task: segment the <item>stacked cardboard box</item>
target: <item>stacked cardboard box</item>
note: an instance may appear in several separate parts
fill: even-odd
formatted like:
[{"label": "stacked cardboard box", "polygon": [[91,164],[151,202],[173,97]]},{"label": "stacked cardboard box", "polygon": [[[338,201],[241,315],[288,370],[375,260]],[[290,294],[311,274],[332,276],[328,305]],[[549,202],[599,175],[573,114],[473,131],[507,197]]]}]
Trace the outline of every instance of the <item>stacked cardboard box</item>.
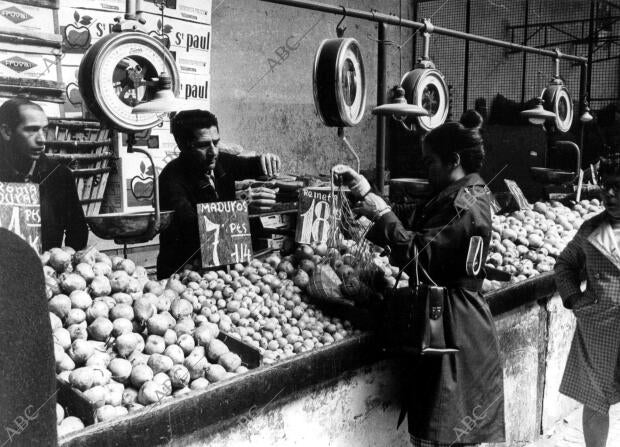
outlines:
[{"label": "stacked cardboard box", "polygon": [[49,117],[61,117],[61,105],[64,101],[65,92],[60,73],[61,46],[58,31],[58,0],[44,0],[34,1],[18,0],[8,1],[0,0],[0,103],[14,96],[27,96],[42,106]]}]

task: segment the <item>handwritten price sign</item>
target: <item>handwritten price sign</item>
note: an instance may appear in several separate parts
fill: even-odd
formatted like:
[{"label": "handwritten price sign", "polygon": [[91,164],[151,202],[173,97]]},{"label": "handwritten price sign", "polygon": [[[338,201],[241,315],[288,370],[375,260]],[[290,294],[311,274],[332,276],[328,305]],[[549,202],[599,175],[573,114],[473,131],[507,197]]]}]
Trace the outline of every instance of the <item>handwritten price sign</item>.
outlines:
[{"label": "handwritten price sign", "polygon": [[[300,191],[296,235],[295,239],[297,243],[309,244],[315,242],[326,242],[330,232],[332,223],[332,205],[331,192],[330,188],[305,188]],[[335,209],[339,209],[337,201]]]},{"label": "handwritten price sign", "polygon": [[32,183],[10,183],[0,182],[0,227],[4,228],[16,234],[29,243],[31,247],[39,253],[41,252],[41,224],[39,186]]},{"label": "handwritten price sign", "polygon": [[199,234],[201,245],[201,255],[203,267],[212,267],[250,261],[252,256],[250,228],[247,203],[240,201],[229,201],[200,204],[197,205],[199,228]]}]

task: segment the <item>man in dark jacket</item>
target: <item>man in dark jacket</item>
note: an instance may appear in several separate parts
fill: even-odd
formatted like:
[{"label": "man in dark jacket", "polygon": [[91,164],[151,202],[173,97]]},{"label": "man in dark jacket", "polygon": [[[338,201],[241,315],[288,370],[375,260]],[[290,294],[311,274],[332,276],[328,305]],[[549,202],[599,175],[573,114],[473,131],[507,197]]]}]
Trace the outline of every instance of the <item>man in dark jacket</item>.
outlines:
[{"label": "man in dark jacket", "polygon": [[[157,275],[159,279],[167,278],[179,271],[187,264],[200,265],[200,245],[197,212],[197,203],[204,203],[236,200],[235,181],[265,176],[276,176],[280,168],[280,158],[272,154],[262,154],[258,156],[246,157],[218,151],[219,129],[217,118],[211,112],[199,110],[190,110],[177,113],[171,120],[171,131],[180,150],[180,156],[168,164],[163,170],[160,176],[160,197],[162,210],[175,210],[171,225],[160,234],[160,251],[157,261]],[[274,204],[276,191],[268,188],[251,188],[246,197],[252,207],[259,210],[267,209]]]},{"label": "man in dark jacket", "polygon": [[0,446],[57,446],[55,365],[52,334],[46,296],[43,272],[39,258],[26,242],[7,230],[0,228],[0,323],[0,422],[2,429]]},{"label": "man in dark jacket", "polygon": [[65,166],[51,161],[44,155],[45,131],[49,121],[40,106],[26,99],[10,99],[0,106],[0,135],[2,143],[0,154],[0,182],[33,182],[39,185],[41,213],[41,235],[42,249],[47,250],[64,244],[78,250],[85,247],[88,239],[88,230],[71,171]]}]

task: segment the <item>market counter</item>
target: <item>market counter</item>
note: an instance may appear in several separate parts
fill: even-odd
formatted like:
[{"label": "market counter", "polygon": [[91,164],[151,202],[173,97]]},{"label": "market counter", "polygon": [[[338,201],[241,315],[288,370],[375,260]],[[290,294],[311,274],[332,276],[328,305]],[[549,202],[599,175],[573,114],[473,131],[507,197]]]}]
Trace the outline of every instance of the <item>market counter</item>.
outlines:
[{"label": "market counter", "polygon": [[[273,365],[267,365],[225,382],[214,385],[200,393],[164,402],[119,420],[97,424],[62,439],[60,446],[142,446],[146,445],[211,446],[348,446],[409,446],[405,423],[397,430],[400,367],[398,361],[382,353],[373,334],[364,333],[307,353],[301,354]],[[572,314],[564,309],[555,291],[552,274],[545,274],[491,293],[487,296],[496,321],[504,364],[507,438],[506,446],[516,446],[535,439],[540,432],[575,407],[575,403],[559,395],[558,388],[574,326]]]}]

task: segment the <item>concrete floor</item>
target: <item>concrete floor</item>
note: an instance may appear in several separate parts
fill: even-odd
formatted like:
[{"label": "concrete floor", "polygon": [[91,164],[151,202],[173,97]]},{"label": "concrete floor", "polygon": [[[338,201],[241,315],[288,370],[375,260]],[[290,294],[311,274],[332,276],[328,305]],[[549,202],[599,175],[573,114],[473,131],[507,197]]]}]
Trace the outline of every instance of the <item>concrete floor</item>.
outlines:
[{"label": "concrete floor", "polygon": [[[536,442],[528,444],[524,447],[585,447],[582,430],[582,409],[579,408],[557,423],[552,430],[544,435]],[[608,438],[607,447],[620,447],[620,405],[616,405],[611,408],[610,415],[610,430]]]}]

